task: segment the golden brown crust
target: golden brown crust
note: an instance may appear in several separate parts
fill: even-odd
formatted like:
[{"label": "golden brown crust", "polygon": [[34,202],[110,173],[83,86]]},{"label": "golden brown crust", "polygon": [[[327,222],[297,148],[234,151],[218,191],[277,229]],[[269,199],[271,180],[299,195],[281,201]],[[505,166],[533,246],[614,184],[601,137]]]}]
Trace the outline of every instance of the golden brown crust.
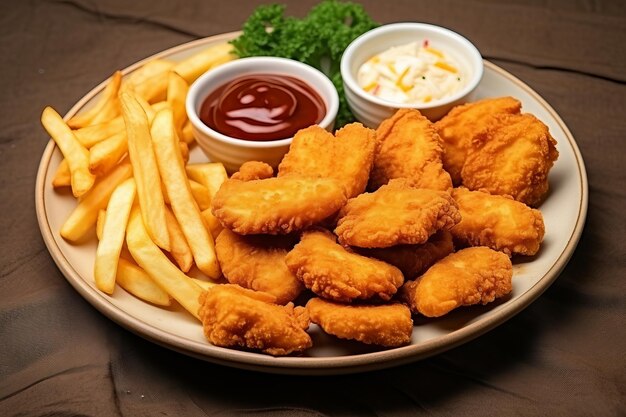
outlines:
[{"label": "golden brown crust", "polygon": [[521,102],[511,97],[501,97],[497,98],[489,98],[454,107],[446,116],[434,124],[444,144],[443,165],[452,178],[453,183],[457,185],[461,183],[461,171],[465,162],[468,151],[471,147],[472,141],[475,135],[481,132],[490,125],[492,116],[498,114],[519,114],[521,109]]},{"label": "golden brown crust", "polygon": [[285,263],[285,257],[294,244],[293,238],[284,236],[274,236],[260,235],[242,236],[224,228],[216,240],[216,252],[223,273],[230,284],[237,284],[246,288],[271,294],[276,297],[276,304],[284,304],[295,299],[303,289],[302,283],[290,272]]},{"label": "golden brown crust", "polygon": [[241,165],[238,172],[234,173],[231,178],[243,181],[257,180],[269,178],[273,176],[273,168],[268,164],[263,162],[255,161],[247,161]]},{"label": "golden brown crust", "polygon": [[199,312],[206,338],[214,345],[225,347],[238,347],[251,349],[277,356],[286,355],[296,352],[300,352],[312,346],[311,337],[304,331],[308,328],[309,322],[308,313],[304,307],[294,307],[292,302],[285,306],[272,304],[273,296],[230,284],[214,286],[201,294],[200,299],[201,306]]},{"label": "golden brown crust", "polygon": [[541,212],[509,197],[494,195],[479,191],[471,191],[465,188],[458,188],[453,190],[452,195],[458,205],[462,220],[451,229],[454,239],[465,246],[486,246],[505,253],[510,256],[514,254],[533,255],[538,252],[545,233],[545,228]]},{"label": "golden brown crust", "polygon": [[511,292],[512,288],[512,264],[508,256],[503,253],[484,247],[474,247],[463,249],[444,258],[436,263],[414,281],[407,281],[400,290],[400,295],[413,312],[429,317],[436,317],[443,316],[457,307],[478,304],[486,304]]},{"label": "golden brown crust", "polygon": [[428,189],[418,189],[408,186],[405,181],[396,179],[381,187],[376,192],[362,194],[355,198],[349,200],[339,213],[338,225],[335,230],[341,244],[366,248],[382,248],[402,244],[421,244],[427,241],[430,236],[439,230],[448,230],[461,219],[456,207],[456,203],[447,192]]},{"label": "golden brown crust", "polygon": [[280,163],[278,176],[295,175],[303,177],[324,178],[334,178],[344,187],[349,198],[357,195],[363,192],[367,184],[374,157],[374,150],[376,143],[374,130],[366,128],[361,123],[351,123],[336,132],[335,136],[319,126],[315,125],[298,131],[294,137],[289,150]]},{"label": "golden brown crust", "polygon": [[404,281],[401,271],[396,268],[381,261],[352,253],[337,243],[334,235],[328,231],[321,229],[304,231],[300,243],[288,254],[285,260],[288,267],[305,286],[321,297],[339,301],[349,302],[355,299],[368,299],[375,297],[388,301]]},{"label": "golden brown crust", "polygon": [[410,310],[402,304],[375,305],[345,305],[317,298],[313,298],[308,302],[306,307],[313,322],[321,326],[325,332],[343,339],[357,340],[363,343],[392,347],[407,345],[411,340],[413,325]]},{"label": "golden brown crust", "polygon": [[246,181],[230,179],[224,182],[212,201],[212,212],[223,226],[239,234],[286,234],[300,230],[322,221],[337,212],[344,204],[346,200],[343,187],[338,184],[336,180],[325,178],[301,178],[294,176]]},{"label": "golden brown crust", "polygon": [[443,143],[433,124],[416,109],[400,109],[390,118],[382,122],[376,132],[377,141],[376,154],[370,180],[369,188],[374,190],[396,178],[403,178],[408,180],[410,184],[417,188],[427,188],[444,191],[453,187],[449,174],[443,169],[442,157],[443,151]]},{"label": "golden brown crust", "polygon": [[556,142],[550,134],[547,126],[531,114],[521,114],[513,115],[504,114],[493,116],[491,126],[474,137],[472,148],[468,153],[461,172],[462,184],[472,190],[485,189],[492,194],[507,195],[530,206],[537,206],[548,191],[548,174],[558,156]]},{"label": "golden brown crust", "polygon": [[363,255],[379,259],[400,269],[407,280],[414,279],[425,271],[437,261],[453,252],[454,248],[452,234],[448,231],[442,230],[431,236],[428,241],[422,244],[410,245],[398,245],[387,248],[357,248],[358,252]]}]

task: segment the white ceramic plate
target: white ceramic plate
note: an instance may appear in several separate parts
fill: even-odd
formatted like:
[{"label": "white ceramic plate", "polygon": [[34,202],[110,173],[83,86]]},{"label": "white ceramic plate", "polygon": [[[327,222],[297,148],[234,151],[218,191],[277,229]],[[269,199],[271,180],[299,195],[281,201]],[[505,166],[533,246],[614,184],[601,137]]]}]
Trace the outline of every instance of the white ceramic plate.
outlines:
[{"label": "white ceramic plate", "polygon": [[[260,354],[216,347],[208,343],[203,335],[201,324],[180,308],[164,309],[140,301],[118,287],[110,297],[96,289],[93,278],[96,243],[95,235],[84,244],[70,245],[60,237],[59,232],[62,224],[77,203],[70,193],[60,193],[52,189],[51,180],[62,158],[60,152],[51,139],[41,159],[36,184],[36,205],[39,224],[45,243],[58,266],[72,286],[89,302],[105,315],[124,327],[147,339],[176,351],[205,360],[236,367],[281,373],[322,374],[357,372],[387,367],[421,359],[454,347],[473,339],[507,320],[530,304],[555,280],[570,258],[582,232],[587,210],[587,179],[583,160],[573,137],[555,111],[534,91],[515,77],[489,62],[485,62],[485,75],[472,99],[509,95],[518,98],[523,104],[523,111],[532,113],[548,125],[558,144],[559,158],[550,174],[550,195],[540,208],[545,219],[546,235],[540,253],[531,259],[517,260],[514,268],[513,291],[509,298],[487,306],[460,309],[438,320],[416,320],[411,344],[401,348],[381,349],[339,339],[326,335],[314,324],[310,329],[314,345],[304,356],[276,358]],[[238,33],[229,33],[196,41],[170,49],[149,58],[161,57],[177,61],[211,44],[233,38]],[[104,86],[104,82],[83,97],[66,115],[66,119],[92,105]],[[191,162],[200,162],[207,159],[197,147],[191,151]],[[125,75],[139,67],[143,61],[125,69]]]}]

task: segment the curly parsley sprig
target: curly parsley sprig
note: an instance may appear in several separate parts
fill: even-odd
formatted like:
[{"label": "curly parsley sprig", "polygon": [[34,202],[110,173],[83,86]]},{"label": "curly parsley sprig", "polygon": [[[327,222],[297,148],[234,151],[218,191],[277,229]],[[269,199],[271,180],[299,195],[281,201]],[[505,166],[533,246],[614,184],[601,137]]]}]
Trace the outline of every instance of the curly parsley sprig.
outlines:
[{"label": "curly parsley sprig", "polygon": [[312,8],[306,18],[300,19],[284,15],[285,6],[277,4],[259,6],[244,23],[242,35],[232,41],[236,54],[240,57],[263,56],[275,56],[293,59],[306,63],[324,72],[332,81],[338,91],[340,103],[336,123],[337,128],[355,120],[347,104],[340,72],[340,61],[345,48],[357,37],[369,30],[378,26],[365,11],[361,5],[349,2],[341,2],[334,0],[325,0]]}]

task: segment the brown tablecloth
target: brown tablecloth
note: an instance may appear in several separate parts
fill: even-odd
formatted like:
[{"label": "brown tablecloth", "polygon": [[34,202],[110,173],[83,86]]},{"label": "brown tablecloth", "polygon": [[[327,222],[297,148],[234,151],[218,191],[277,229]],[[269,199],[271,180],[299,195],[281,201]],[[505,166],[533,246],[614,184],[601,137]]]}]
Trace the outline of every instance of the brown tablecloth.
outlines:
[{"label": "brown tablecloth", "polygon": [[[324,415],[401,416],[418,415],[454,416],[511,415],[584,416],[618,416],[626,412],[626,328],[624,324],[626,299],[626,174],[626,4],[619,1],[414,1],[408,0],[364,1],[367,10],[378,22],[423,21],[451,28],[473,40],[485,57],[528,83],[554,107],[571,130],[583,154],[589,177],[589,210],[585,230],[572,260],[549,290],[517,316],[478,339],[430,359],[390,369],[357,375],[318,377],[268,375],[223,367],[185,356],[149,342],[113,323],[81,298],[60,273],[42,241],[35,214],[34,192],[37,167],[48,138],[38,122],[43,107],[51,104],[63,114],[88,91],[116,70],[154,53],[192,39],[237,30],[258,2],[143,0],[129,1],[63,0],[3,1],[0,6],[0,191],[0,416],[80,416],[231,415],[303,416]],[[301,17],[314,2],[289,1],[288,13]]]}]

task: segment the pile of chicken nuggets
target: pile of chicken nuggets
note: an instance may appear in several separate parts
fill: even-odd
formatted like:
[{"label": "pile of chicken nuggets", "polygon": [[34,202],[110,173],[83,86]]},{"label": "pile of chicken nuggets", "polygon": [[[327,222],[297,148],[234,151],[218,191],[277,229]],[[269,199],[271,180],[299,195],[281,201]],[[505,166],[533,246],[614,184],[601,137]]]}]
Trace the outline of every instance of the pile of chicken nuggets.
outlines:
[{"label": "pile of chicken nuggets", "polygon": [[216,253],[228,284],[215,286],[202,293],[200,314],[207,339],[214,345],[255,350],[272,355],[298,354],[313,346],[307,330],[312,322],[332,336],[390,348],[411,343],[414,316],[440,317],[459,307],[491,302],[512,292],[512,255],[532,256],[538,253],[545,231],[542,213],[536,208],[548,192],[548,174],[559,154],[546,125],[531,114],[521,113],[521,103],[510,96],[483,100],[456,107],[434,124],[414,109],[401,109],[374,130],[353,122],[333,134],[315,125],[299,131],[276,172],[264,162],[249,161],[221,186],[212,203],[212,212],[224,228],[216,240]]}]

